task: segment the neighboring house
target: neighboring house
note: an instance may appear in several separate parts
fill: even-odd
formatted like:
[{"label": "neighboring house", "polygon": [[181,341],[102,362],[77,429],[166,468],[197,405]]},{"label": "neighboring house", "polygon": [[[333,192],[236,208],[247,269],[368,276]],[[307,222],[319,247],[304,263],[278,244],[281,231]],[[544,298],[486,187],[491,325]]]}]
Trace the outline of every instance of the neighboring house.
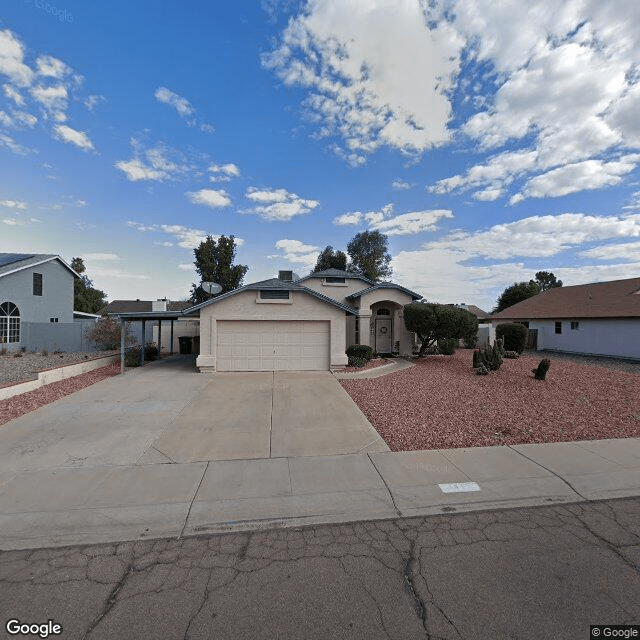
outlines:
[{"label": "neighboring house", "polygon": [[490,314],[486,312],[474,305],[468,305],[464,303],[458,304],[451,304],[448,306],[452,306],[466,310],[473,314],[478,320],[479,324],[488,323],[490,322]]},{"label": "neighboring house", "polygon": [[404,356],[412,354],[413,336],[404,327],[403,306],[423,297],[395,283],[375,283],[362,275],[330,269],[295,280],[291,271],[281,271],[278,278],[252,283],[185,310],[184,314],[200,314],[200,353],[196,363],[201,371],[325,370],[347,364],[346,347],[353,344],[366,344],[381,353],[397,352]]},{"label": "neighboring house", "polygon": [[59,327],[42,327],[46,323],[69,325],[74,323],[74,280],[78,275],[59,255],[47,254],[24,254],[0,253],[0,344],[11,349],[18,349],[24,347],[28,349],[37,348],[39,344],[44,344],[53,335],[60,336],[60,347],[65,346],[61,343],[78,328],[67,331]]},{"label": "neighboring house", "polygon": [[558,351],[640,359],[640,277],[622,280],[553,288],[532,297],[491,316],[493,334],[497,325],[507,322],[521,322],[530,330],[537,332],[537,348]]},{"label": "neighboring house", "polygon": [[[189,346],[187,352],[197,349],[197,342],[199,334],[199,319],[195,317],[181,318],[174,320],[173,335],[173,344],[169,345],[171,334],[170,325],[166,322],[162,322],[160,335],[158,320],[150,320],[145,326],[145,342],[160,342],[163,351],[177,352],[181,350],[180,343],[182,342],[184,351],[185,338]],[[141,313],[152,312],[181,311],[192,306],[192,303],[183,301],[169,301],[165,298],[154,301],[137,300],[114,300],[101,309],[98,313],[102,316],[108,315],[117,316],[123,313]],[[142,327],[140,322],[134,322],[129,329],[129,333],[139,344],[142,340]]]}]

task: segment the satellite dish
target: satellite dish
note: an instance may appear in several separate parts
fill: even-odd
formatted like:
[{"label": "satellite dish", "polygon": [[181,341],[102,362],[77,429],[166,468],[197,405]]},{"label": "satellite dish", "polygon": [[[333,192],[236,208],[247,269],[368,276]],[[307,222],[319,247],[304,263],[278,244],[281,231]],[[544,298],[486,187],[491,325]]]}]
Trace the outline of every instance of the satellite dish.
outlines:
[{"label": "satellite dish", "polygon": [[222,286],[217,283],[211,282],[202,282],[200,286],[206,292],[210,294],[215,295],[222,291]]}]

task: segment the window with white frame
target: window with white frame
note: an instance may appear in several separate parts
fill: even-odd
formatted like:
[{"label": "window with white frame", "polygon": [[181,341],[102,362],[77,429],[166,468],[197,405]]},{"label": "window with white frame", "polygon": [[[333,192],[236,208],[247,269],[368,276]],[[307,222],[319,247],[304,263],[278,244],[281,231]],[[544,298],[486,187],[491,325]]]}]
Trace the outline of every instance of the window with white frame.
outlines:
[{"label": "window with white frame", "polygon": [[0,344],[12,343],[16,343],[20,342],[20,313],[18,308],[13,302],[5,302],[0,305]]}]

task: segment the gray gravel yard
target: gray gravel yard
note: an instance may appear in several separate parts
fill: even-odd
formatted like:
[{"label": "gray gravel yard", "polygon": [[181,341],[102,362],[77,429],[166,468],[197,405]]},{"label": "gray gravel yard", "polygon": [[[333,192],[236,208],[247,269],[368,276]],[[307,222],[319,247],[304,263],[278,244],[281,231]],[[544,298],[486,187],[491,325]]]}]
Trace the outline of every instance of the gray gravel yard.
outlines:
[{"label": "gray gravel yard", "polygon": [[640,374],[640,361],[593,355],[583,355],[557,352],[555,351],[531,350],[524,353],[533,357],[546,358],[553,360],[561,360],[587,365],[607,368],[614,371],[619,371]]},{"label": "gray gravel yard", "polygon": [[25,352],[16,358],[14,354],[0,355],[0,386],[30,380],[37,379],[37,372],[106,356],[117,354],[117,350],[111,351],[97,351],[51,353],[44,355],[37,353]]}]

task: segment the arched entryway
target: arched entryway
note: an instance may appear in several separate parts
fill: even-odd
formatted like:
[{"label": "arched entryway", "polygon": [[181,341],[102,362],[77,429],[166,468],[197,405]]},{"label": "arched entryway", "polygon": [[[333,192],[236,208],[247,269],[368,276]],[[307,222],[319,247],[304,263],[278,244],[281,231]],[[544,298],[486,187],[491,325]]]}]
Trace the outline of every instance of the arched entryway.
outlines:
[{"label": "arched entryway", "polygon": [[399,313],[402,308],[400,304],[390,301],[380,301],[371,305],[370,333],[370,344],[376,353],[393,353],[398,350],[399,332],[401,328],[399,324],[400,320]]}]

